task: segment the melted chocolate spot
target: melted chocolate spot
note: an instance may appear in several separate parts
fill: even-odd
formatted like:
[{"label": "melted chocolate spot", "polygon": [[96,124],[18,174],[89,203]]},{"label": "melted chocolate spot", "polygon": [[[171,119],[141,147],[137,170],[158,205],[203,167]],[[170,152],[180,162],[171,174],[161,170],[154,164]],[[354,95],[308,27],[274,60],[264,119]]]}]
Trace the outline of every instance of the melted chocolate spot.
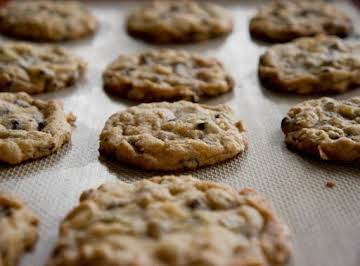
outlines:
[{"label": "melted chocolate spot", "polygon": [[206,126],[206,123],[204,122],[197,124],[196,127],[198,130],[204,130]]},{"label": "melted chocolate spot", "polygon": [[11,129],[16,130],[17,130],[21,129],[20,122],[16,120],[12,120],[11,123]]},{"label": "melted chocolate spot", "polygon": [[40,131],[48,124],[44,121],[42,121],[38,123],[38,130]]}]

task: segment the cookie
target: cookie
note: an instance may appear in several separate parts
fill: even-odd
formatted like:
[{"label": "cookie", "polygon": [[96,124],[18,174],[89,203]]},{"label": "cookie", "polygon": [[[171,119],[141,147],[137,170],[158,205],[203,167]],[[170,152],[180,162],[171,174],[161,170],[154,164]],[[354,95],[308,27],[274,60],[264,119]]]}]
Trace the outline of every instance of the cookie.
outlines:
[{"label": "cookie", "polygon": [[306,101],[291,108],[287,116],[282,121],[281,127],[285,135],[285,141],[289,147],[301,152],[313,155],[325,160],[353,163],[360,165],[360,97],[354,97],[347,100],[337,100],[329,98],[324,98]]},{"label": "cookie", "polygon": [[280,266],[285,264],[291,254],[291,246],[288,229],[280,220],[269,202],[250,188],[237,191],[225,185],[211,182],[201,181],[190,176],[163,176],[128,184],[121,182],[104,184],[96,190],[89,190],[82,194],[79,205],[70,212],[60,226],[60,237],[47,266],[106,265],[184,266],[198,265],[209,266],[231,266],[235,265]]},{"label": "cookie", "polygon": [[350,34],[353,29],[352,21],[348,16],[332,4],[319,0],[295,0],[291,1],[283,0],[275,0],[261,8],[255,16],[250,20],[250,32],[253,37],[267,41],[276,42],[287,42],[296,38],[312,36],[319,34],[336,35],[340,37],[344,37]]},{"label": "cookie", "polygon": [[72,130],[71,124],[74,122],[75,118],[72,114],[65,116],[61,103],[53,100],[47,101],[34,99],[25,93],[0,93],[0,162],[5,162],[11,164],[18,164],[26,160],[35,159],[49,155],[55,152],[64,144],[70,141]]},{"label": "cookie", "polygon": [[91,13],[84,5],[74,1],[58,1],[36,0],[30,1],[12,1],[6,6],[0,10],[0,32],[5,35],[22,39],[37,41],[41,41],[54,42],[78,39],[93,34],[97,28],[97,22],[95,18]]},{"label": "cookie", "polygon": [[181,1],[154,1],[144,6],[134,10],[127,18],[127,32],[134,37],[142,39],[146,41],[158,43],[187,43],[203,41],[225,35],[231,32],[233,28],[233,23],[231,15],[223,8],[215,4],[200,2],[179,0]]},{"label": "cookie", "polygon": [[112,115],[105,124],[100,136],[100,153],[105,156],[114,157],[121,162],[140,168],[150,170],[169,170],[192,169],[221,162],[234,157],[245,150],[247,146],[247,141],[244,127],[241,121],[234,121],[232,110],[224,105],[210,106],[197,104],[185,101],[181,101],[173,103],[162,102],[160,103],[142,104]]},{"label": "cookie", "polygon": [[59,47],[51,46],[42,46],[23,43],[4,43],[0,45],[0,91],[15,92],[23,91],[31,94],[35,94],[50,91],[59,90],[74,84],[84,75],[86,64],[79,58]]},{"label": "cookie", "polygon": [[219,95],[227,92],[233,89],[234,85],[234,80],[224,69],[221,63],[214,58],[209,58],[193,53],[182,51],[165,49],[156,51],[155,50],[132,55],[121,55],[112,63],[107,68],[103,74],[104,87],[108,92],[133,100],[145,102],[162,101],[171,101],[182,100],[197,101],[203,97],[209,97]]},{"label": "cookie", "polygon": [[0,265],[5,266],[15,266],[19,260],[23,253],[32,249],[36,244],[38,237],[38,220],[34,213],[18,199],[11,195],[0,191]]},{"label": "cookie", "polygon": [[354,42],[344,41],[336,37],[319,36],[313,37],[302,38],[286,44],[280,44],[270,47],[265,54],[261,56],[259,66],[259,76],[265,87],[272,89],[300,94],[308,94],[315,93],[319,94],[330,93],[341,93],[360,85],[360,42]]}]

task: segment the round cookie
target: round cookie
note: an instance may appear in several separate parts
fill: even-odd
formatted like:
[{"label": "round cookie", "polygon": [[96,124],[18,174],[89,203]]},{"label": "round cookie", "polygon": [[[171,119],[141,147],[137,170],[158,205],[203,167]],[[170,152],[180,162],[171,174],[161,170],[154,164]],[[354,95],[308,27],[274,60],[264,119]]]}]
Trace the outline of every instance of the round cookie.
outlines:
[{"label": "round cookie", "polygon": [[85,6],[79,2],[65,1],[31,0],[33,1],[12,1],[6,6],[0,10],[0,32],[5,35],[28,40],[56,42],[61,41],[78,39],[93,34],[97,28],[97,22],[95,18]]},{"label": "round cookie", "polygon": [[231,15],[223,8],[215,4],[181,0],[179,1],[154,1],[144,6],[134,10],[127,18],[127,29],[129,34],[137,38],[156,43],[187,43],[203,41],[225,35],[232,31],[233,27],[233,23]]},{"label": "round cookie", "polygon": [[60,103],[54,100],[46,101],[38,100],[31,98],[27,93],[0,93],[0,162],[5,162],[11,164],[18,164],[26,160],[40,158],[51,154],[58,150],[64,144],[70,141],[72,130],[71,124],[75,121],[75,117],[71,114],[66,116]]},{"label": "round cookie", "polygon": [[22,91],[33,94],[62,89],[72,85],[84,75],[86,65],[81,59],[67,52],[60,47],[50,46],[35,45],[23,43],[4,43],[0,45],[0,91],[17,92]]},{"label": "round cookie", "polygon": [[300,152],[307,153],[318,157],[324,160],[329,160],[360,164],[360,97],[354,97],[347,100],[337,100],[329,98],[324,98],[306,101],[295,106],[290,109],[287,116],[282,121],[281,127],[285,135],[285,140],[288,146]]},{"label": "round cookie", "polygon": [[38,237],[38,220],[31,210],[27,207],[19,200],[13,196],[0,191],[0,261],[0,265],[5,266],[15,266],[23,253],[32,249],[37,241]]},{"label": "round cookie", "polygon": [[314,1],[310,0],[295,0],[291,1],[283,0],[275,0],[261,8],[255,16],[250,20],[250,32],[253,37],[267,41],[276,42],[287,42],[299,37],[313,36],[319,34],[338,35],[336,36],[344,37],[351,33],[353,28],[351,19],[345,14],[332,4],[319,0]]},{"label": "round cookie", "polygon": [[259,64],[259,77],[266,88],[288,92],[292,92],[300,94],[322,93],[341,93],[360,85],[360,42],[354,42],[344,41],[336,37],[324,36],[302,38],[286,44],[281,44],[275,45],[270,48],[261,56]]},{"label": "round cookie", "polygon": [[250,188],[237,191],[225,185],[211,182],[201,181],[190,176],[163,176],[128,184],[121,182],[104,184],[96,190],[90,190],[83,193],[80,199],[80,204],[70,212],[60,226],[60,236],[48,266],[105,265],[185,266],[197,265],[210,266],[232,266],[237,265],[278,266],[285,265],[292,252],[288,229],[280,220],[269,202]]},{"label": "round cookie", "polygon": [[100,153],[105,156],[114,157],[121,162],[140,168],[151,170],[169,170],[192,169],[221,162],[234,157],[245,150],[247,146],[247,141],[244,131],[244,127],[241,121],[235,122],[231,108],[224,105],[212,106],[197,104],[185,101],[180,101],[173,103],[162,102],[160,103],[142,104],[112,115],[108,120],[100,136]]},{"label": "round cookie", "polygon": [[219,95],[227,92],[233,89],[234,85],[234,80],[225,70],[222,65],[217,59],[183,51],[165,49],[156,51],[154,50],[132,55],[121,55],[112,63],[107,68],[103,74],[104,88],[111,93],[133,100],[145,102],[160,101],[171,101],[182,100],[197,101],[202,97],[209,97]]}]

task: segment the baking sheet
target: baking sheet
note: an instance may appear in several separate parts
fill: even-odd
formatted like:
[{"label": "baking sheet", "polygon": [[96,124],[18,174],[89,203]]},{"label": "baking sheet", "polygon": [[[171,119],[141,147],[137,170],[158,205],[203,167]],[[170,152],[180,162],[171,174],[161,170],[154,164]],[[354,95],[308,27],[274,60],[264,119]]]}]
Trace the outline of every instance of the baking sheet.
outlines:
[{"label": "baking sheet", "polygon": [[[354,167],[327,163],[300,156],[288,150],[284,144],[280,124],[282,118],[293,104],[311,98],[272,92],[262,88],[257,77],[257,66],[259,55],[266,49],[267,45],[251,40],[248,33],[248,21],[255,14],[256,6],[267,1],[245,1],[227,0],[220,3],[230,9],[235,19],[235,30],[229,37],[193,45],[161,46],[188,50],[219,58],[236,79],[236,87],[233,92],[204,102],[211,104],[226,103],[234,109],[238,118],[243,119],[247,127],[250,144],[249,150],[243,155],[225,163],[201,169],[190,173],[199,178],[226,183],[238,188],[251,187],[261,192],[271,199],[281,215],[292,231],[295,251],[291,265],[302,266],[360,266],[360,170]],[[37,161],[25,163],[18,166],[0,166],[0,188],[14,192],[26,201],[38,215],[41,221],[39,241],[34,252],[23,257],[21,266],[43,266],[57,237],[57,230],[59,222],[76,203],[81,192],[86,189],[95,187],[106,181],[112,181],[118,179],[131,182],[157,174],[132,169],[98,158],[98,136],[107,118],[113,113],[124,109],[134,103],[109,96],[102,89],[101,74],[106,65],[120,53],[133,53],[156,47],[131,38],[124,32],[124,19],[129,10],[144,1],[129,1],[86,1],[98,18],[101,26],[95,37],[80,41],[61,44],[86,59],[89,65],[85,80],[73,88],[40,96],[40,98],[54,98],[62,100],[67,111],[71,111],[78,117],[72,143],[66,146],[58,153]],[[338,5],[352,16],[355,25],[360,26],[360,12],[347,1],[336,1]],[[340,99],[360,95],[360,89],[334,97]],[[337,185],[334,189],[326,188],[325,183],[329,180],[335,180]]]}]

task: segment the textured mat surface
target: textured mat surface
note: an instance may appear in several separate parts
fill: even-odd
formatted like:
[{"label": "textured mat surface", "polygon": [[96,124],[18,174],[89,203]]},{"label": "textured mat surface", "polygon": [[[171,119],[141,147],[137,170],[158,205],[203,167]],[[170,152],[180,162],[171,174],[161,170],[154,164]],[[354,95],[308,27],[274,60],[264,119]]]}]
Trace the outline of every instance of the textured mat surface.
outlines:
[{"label": "textured mat surface", "polygon": [[[295,253],[292,265],[301,266],[360,266],[360,169],[349,166],[335,165],[300,156],[290,151],[285,147],[280,126],[281,120],[292,104],[311,98],[276,93],[263,89],[257,79],[257,64],[259,56],[268,46],[251,40],[248,33],[248,21],[262,1],[244,1],[229,0],[220,2],[230,9],[235,19],[235,30],[229,37],[195,45],[170,46],[174,48],[195,51],[219,58],[236,79],[236,87],[234,92],[206,102],[210,104],[227,103],[236,110],[237,117],[243,119],[247,127],[250,144],[249,150],[243,155],[225,163],[191,172],[196,177],[230,184],[237,188],[250,187],[261,192],[271,199],[282,217],[289,225],[294,235]],[[108,95],[102,89],[101,74],[106,65],[120,53],[130,53],[156,47],[130,38],[124,30],[124,19],[127,12],[142,1],[87,1],[100,21],[101,26],[98,33],[92,38],[63,45],[86,59],[89,65],[86,79],[76,87],[60,92],[43,95],[42,98],[55,98],[63,100],[66,111],[72,111],[78,117],[72,143],[66,146],[58,153],[43,159],[13,167],[0,165],[0,188],[14,192],[24,199],[40,217],[41,223],[40,239],[35,251],[22,260],[22,266],[35,266],[44,264],[57,236],[57,228],[60,221],[64,216],[76,203],[81,192],[85,189],[97,186],[104,182],[119,179],[129,182],[152,176],[157,173],[146,173],[125,167],[113,162],[109,162],[98,157],[98,136],[107,118],[113,113],[134,104]],[[352,16],[355,24],[360,27],[360,12],[352,6],[350,1],[338,1],[337,4]],[[360,89],[335,97],[341,99],[360,94]],[[327,180],[336,180],[337,186],[332,189],[325,187]]]}]

